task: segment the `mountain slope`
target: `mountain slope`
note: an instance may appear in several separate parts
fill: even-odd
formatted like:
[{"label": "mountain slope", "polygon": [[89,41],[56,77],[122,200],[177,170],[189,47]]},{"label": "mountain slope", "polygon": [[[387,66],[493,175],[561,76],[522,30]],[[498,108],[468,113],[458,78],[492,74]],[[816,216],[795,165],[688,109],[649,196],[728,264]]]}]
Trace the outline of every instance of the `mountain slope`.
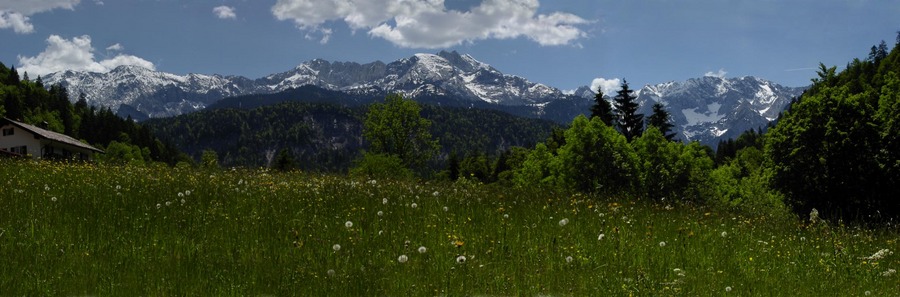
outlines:
[{"label": "mountain slope", "polygon": [[[779,115],[794,98],[802,94],[804,88],[785,87],[767,80],[749,76],[737,78],[723,78],[706,76],[687,80],[683,82],[671,82],[645,86],[636,92],[640,106],[639,112],[648,117],[651,113],[651,108],[654,103],[659,102],[664,104],[672,117],[678,139],[697,141],[714,147],[722,139],[735,138],[745,131],[751,129],[764,128]],[[581,89],[575,93],[587,98],[592,98],[594,93]]]}]

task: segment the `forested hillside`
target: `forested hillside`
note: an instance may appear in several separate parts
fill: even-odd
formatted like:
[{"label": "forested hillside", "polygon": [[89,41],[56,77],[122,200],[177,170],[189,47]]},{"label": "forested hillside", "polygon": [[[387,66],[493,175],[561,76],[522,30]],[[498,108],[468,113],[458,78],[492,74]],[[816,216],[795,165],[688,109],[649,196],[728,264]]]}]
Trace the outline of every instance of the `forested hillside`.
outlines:
[{"label": "forested hillside", "polygon": [[[361,105],[350,106],[320,103],[285,102],[274,105],[256,106],[248,104],[250,108],[216,108],[170,118],[152,119],[145,122],[157,136],[174,144],[197,159],[204,150],[216,151],[223,166],[270,166],[279,155],[290,157],[295,168],[309,170],[319,170],[345,172],[365,147],[362,132],[366,107]],[[439,141],[442,151],[440,159],[444,160],[453,152],[462,155],[473,153],[495,155],[514,146],[530,146],[547,138],[555,124],[548,121],[523,118],[492,110],[456,108],[422,105],[422,116],[432,120],[431,132]],[[440,164],[445,161],[437,160],[433,164]],[[229,104],[240,106],[244,104]]]},{"label": "forested hillside", "polygon": [[116,163],[129,162],[139,164],[154,161],[159,161],[174,164],[179,157],[177,149],[158,140],[143,125],[137,124],[132,120],[120,118],[107,108],[98,109],[89,105],[82,95],[73,105],[66,89],[55,84],[47,89],[39,77],[32,81],[26,73],[21,77],[15,68],[8,68],[0,62],[0,117],[5,117],[31,124],[47,124],[47,129],[74,137],[106,151],[104,155],[98,156],[98,160]]}]

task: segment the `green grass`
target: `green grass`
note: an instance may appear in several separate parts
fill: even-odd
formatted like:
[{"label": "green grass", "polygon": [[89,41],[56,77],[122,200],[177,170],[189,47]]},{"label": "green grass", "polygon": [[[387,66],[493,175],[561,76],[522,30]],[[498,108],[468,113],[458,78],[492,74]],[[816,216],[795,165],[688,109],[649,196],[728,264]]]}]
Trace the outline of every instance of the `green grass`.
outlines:
[{"label": "green grass", "polygon": [[[704,206],[651,203],[631,200],[467,184],[376,181],[299,173],[281,174],[243,170],[214,172],[165,168],[135,168],[0,160],[0,295],[200,295],[455,296],[478,295],[626,296],[669,295],[700,296],[862,296],[868,291],[873,296],[899,296],[900,276],[889,269],[900,269],[900,233],[894,228],[861,229],[834,224],[812,226],[787,214],[749,216]],[[878,260],[863,259],[883,249],[893,252]],[[408,262],[399,263],[400,255],[407,255]],[[457,263],[458,256],[466,256],[466,263]]]}]

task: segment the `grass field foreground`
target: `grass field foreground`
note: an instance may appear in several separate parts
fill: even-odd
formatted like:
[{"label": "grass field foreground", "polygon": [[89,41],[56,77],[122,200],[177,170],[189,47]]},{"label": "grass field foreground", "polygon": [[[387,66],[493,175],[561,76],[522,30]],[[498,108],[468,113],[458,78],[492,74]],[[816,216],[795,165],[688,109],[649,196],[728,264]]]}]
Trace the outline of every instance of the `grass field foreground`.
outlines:
[{"label": "grass field foreground", "polygon": [[577,194],[454,183],[396,182],[300,173],[279,174],[260,170],[207,171],[161,167],[126,167],[0,160],[0,295],[212,295],[445,296],[478,295],[627,296],[631,295],[740,296],[900,296],[900,232],[895,228],[856,228],[831,222],[814,224],[787,214],[750,216],[705,206],[646,202],[638,199],[596,197]]}]

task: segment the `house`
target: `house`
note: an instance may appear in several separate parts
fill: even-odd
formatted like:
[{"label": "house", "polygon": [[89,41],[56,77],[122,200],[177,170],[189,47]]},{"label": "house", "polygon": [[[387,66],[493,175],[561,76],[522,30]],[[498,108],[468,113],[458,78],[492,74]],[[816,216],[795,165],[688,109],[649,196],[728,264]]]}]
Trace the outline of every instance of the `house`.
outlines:
[{"label": "house", "polygon": [[29,156],[40,159],[61,159],[91,160],[91,156],[95,153],[103,153],[103,151],[81,142],[69,136],[6,118],[0,118],[0,151],[4,151],[0,155],[10,155]]}]

